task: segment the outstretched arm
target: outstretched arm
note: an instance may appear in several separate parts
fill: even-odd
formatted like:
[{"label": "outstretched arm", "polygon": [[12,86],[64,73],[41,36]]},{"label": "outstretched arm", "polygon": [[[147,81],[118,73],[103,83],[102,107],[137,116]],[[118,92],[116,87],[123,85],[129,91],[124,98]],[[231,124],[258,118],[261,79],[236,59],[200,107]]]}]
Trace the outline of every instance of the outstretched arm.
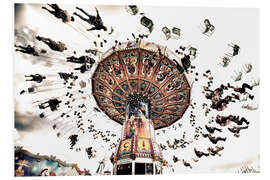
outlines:
[{"label": "outstretched arm", "polygon": [[91,27],[93,28],[87,29],[87,31],[99,30],[95,27]]},{"label": "outstretched arm", "polygon": [[46,7],[42,6],[42,9],[44,9],[48,11],[51,11]]}]

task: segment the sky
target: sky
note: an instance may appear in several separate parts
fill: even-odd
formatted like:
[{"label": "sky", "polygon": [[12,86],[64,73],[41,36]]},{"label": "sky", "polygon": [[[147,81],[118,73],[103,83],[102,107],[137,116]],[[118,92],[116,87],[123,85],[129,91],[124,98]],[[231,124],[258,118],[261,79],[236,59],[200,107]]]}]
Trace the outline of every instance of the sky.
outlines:
[{"label": "sky", "polygon": [[[204,125],[209,119],[202,114],[201,104],[206,101],[202,93],[202,86],[206,84],[206,79],[201,76],[207,69],[211,69],[214,80],[213,88],[223,83],[231,82],[235,85],[240,85],[244,82],[250,83],[251,80],[259,79],[259,13],[257,9],[232,8],[204,8],[162,7],[140,6],[138,10],[154,21],[154,30],[147,40],[166,46],[173,51],[181,45],[186,46],[190,45],[198,49],[198,57],[191,63],[197,67],[195,71],[200,74],[198,82],[194,82],[191,95],[192,101],[197,103],[198,108],[194,110],[196,117],[196,125]],[[56,156],[60,159],[73,163],[77,163],[80,168],[86,168],[95,171],[100,160],[105,156],[109,156],[112,151],[108,151],[108,145],[95,140],[87,134],[77,144],[83,147],[94,146],[97,151],[97,158],[89,160],[86,153],[70,151],[68,141],[65,137],[61,138],[56,138],[56,132],[52,130],[51,123],[37,117],[37,109],[31,102],[45,98],[47,95],[56,96],[65,93],[60,85],[48,86],[48,91],[34,95],[19,96],[20,90],[29,87],[30,83],[25,83],[23,75],[40,72],[51,75],[50,80],[45,82],[49,84],[56,81],[55,73],[61,70],[71,70],[73,66],[67,66],[63,61],[56,59],[52,61],[47,59],[40,60],[14,52],[14,80],[15,114],[16,133],[15,144],[23,145],[30,152]],[[251,123],[249,128],[241,133],[240,138],[234,138],[232,134],[225,132],[221,134],[229,138],[224,144],[225,148],[221,157],[215,157],[203,158],[191,169],[184,167],[181,163],[173,164],[172,155],[190,160],[194,155],[193,148],[205,149],[211,144],[205,139],[200,139],[184,149],[163,151],[164,158],[173,165],[176,173],[217,172],[234,172],[244,163],[258,167],[259,159],[259,111],[248,111],[241,108],[243,103],[235,103],[230,105],[221,115],[237,114],[246,117]],[[61,41],[69,45],[70,49],[75,49],[80,53],[87,48],[94,47],[92,40],[96,39],[97,32],[82,35],[69,26],[64,24],[42,9],[40,4],[21,5],[16,12],[15,23],[15,28],[21,33],[23,27],[31,29],[34,33],[57,40]],[[114,27],[114,33],[110,36],[102,32],[98,32],[109,42],[104,47],[99,49],[104,52],[111,47],[115,39],[124,42],[127,38],[132,39],[131,33],[137,34],[142,32],[142,27],[139,23],[140,16],[133,16],[127,13],[124,6],[97,6],[80,4],[78,6],[93,14],[95,13],[94,7],[98,8],[105,25]],[[160,135],[156,136],[157,142],[164,144],[166,140],[171,140],[175,137],[182,137],[183,132],[187,132],[187,139],[193,139],[194,130],[189,123],[189,118],[191,107],[189,107],[182,119],[178,120],[184,125],[181,129],[173,130],[169,127],[164,135],[159,129]],[[116,139],[121,136],[121,126],[114,122],[109,120],[105,115],[88,112],[97,128],[104,131],[110,130],[117,134]],[[232,59],[231,64],[226,68],[218,66],[220,59],[228,49],[228,44],[232,42],[239,44],[241,48],[240,54]],[[179,40],[172,39],[166,40],[161,30],[165,25],[169,28],[179,27],[182,33]],[[201,34],[199,27],[207,17],[216,28],[212,38]],[[253,67],[252,73],[244,74],[240,82],[234,83],[231,77],[247,63],[251,63]],[[252,91],[255,96],[254,101],[245,103],[259,105],[259,86]],[[59,5],[71,13],[75,11],[76,5]],[[89,96],[89,106],[96,106],[93,97]],[[88,25],[80,21],[76,25],[83,29]],[[93,73],[96,66],[94,66],[89,77]],[[172,173],[170,168],[164,172]],[[212,112],[211,116],[215,116],[217,112]],[[191,75],[191,79],[195,79],[195,75]]]}]

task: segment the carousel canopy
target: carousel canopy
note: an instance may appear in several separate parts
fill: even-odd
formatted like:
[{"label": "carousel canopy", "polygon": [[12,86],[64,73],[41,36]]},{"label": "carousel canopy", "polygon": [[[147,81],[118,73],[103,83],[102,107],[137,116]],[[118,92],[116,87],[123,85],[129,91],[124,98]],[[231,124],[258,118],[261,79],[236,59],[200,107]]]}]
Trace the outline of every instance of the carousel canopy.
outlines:
[{"label": "carousel canopy", "polygon": [[150,104],[150,117],[154,125],[154,129],[158,129],[169,126],[181,118],[188,107],[190,103],[190,84],[186,72],[181,73],[177,70],[176,65],[172,60],[173,59],[178,61],[181,66],[182,64],[178,57],[166,48],[153,43],[139,41],[137,42],[127,42],[112,48],[104,53],[93,75],[92,80],[93,95],[100,109],[105,112],[109,118],[121,124],[125,121],[127,108],[126,107],[128,103],[136,101],[145,101]]}]

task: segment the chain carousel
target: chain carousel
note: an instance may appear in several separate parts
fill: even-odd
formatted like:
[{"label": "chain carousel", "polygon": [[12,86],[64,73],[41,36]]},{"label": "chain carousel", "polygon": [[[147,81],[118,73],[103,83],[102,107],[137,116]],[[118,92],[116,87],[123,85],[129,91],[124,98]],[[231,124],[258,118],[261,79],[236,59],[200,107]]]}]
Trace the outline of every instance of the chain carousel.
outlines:
[{"label": "chain carousel", "polygon": [[99,63],[92,77],[92,92],[98,106],[109,118],[123,126],[121,138],[116,150],[111,157],[111,161],[113,164],[113,175],[120,175],[155,174],[162,174],[162,167],[166,165],[166,161],[163,157],[160,149],[155,137],[155,130],[169,126],[182,118],[190,103],[191,82],[186,71],[181,72],[177,70],[176,65],[173,60],[179,61],[179,65],[183,66],[180,59],[175,54],[165,47],[150,42],[138,41],[127,42],[112,48],[103,54]]}]

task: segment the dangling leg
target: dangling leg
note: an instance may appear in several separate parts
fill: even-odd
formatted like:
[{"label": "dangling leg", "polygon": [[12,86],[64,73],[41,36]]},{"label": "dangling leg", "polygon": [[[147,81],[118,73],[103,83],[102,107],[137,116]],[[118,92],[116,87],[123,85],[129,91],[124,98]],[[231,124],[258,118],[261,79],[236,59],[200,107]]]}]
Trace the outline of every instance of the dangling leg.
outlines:
[{"label": "dangling leg", "polygon": [[19,49],[14,50],[17,51],[28,54],[28,51],[23,50]]},{"label": "dangling leg", "polygon": [[[39,107],[40,109],[44,109],[48,107],[49,107],[49,105],[48,101],[40,104],[39,103]],[[46,104],[48,105],[45,105]]]},{"label": "dangling leg", "polygon": [[90,18],[92,17],[96,17],[94,16],[93,16],[84,11],[82,8],[76,7],[76,9],[80,10],[80,11]]},{"label": "dangling leg", "polygon": [[226,141],[226,136],[225,138],[219,137],[217,137],[217,141]]},{"label": "dangling leg", "polygon": [[52,40],[49,38],[42,37],[40,36],[36,36],[36,39],[43,42],[48,45],[50,43],[51,43]]},{"label": "dangling leg", "polygon": [[75,12],[74,14],[73,12],[74,15],[79,17],[81,19],[87,22],[89,20],[85,18]]},{"label": "dangling leg", "polygon": [[37,39],[38,39],[43,42],[49,46],[52,42],[53,41],[49,38],[46,38],[38,36]]},{"label": "dangling leg", "polygon": [[101,17],[100,17],[98,9],[95,7],[96,13],[97,14],[96,17],[97,19],[101,19]]},{"label": "dangling leg", "polygon": [[43,7],[41,8],[44,9],[48,11],[50,13],[54,15],[56,14],[56,12],[48,9],[49,8]]},{"label": "dangling leg", "polygon": [[20,48],[24,50],[26,50],[26,47],[24,47],[20,45],[17,46],[16,44],[15,47]]},{"label": "dangling leg", "polygon": [[245,88],[252,90],[254,88],[246,83],[243,83],[242,88],[243,89],[245,90]]},{"label": "dangling leg", "polygon": [[61,10],[57,4],[46,4],[56,11],[60,11]]},{"label": "dangling leg", "polygon": [[240,123],[237,125],[242,125],[244,121],[248,126],[249,124],[249,122],[247,120],[247,118],[246,120],[243,116],[238,122]]},{"label": "dangling leg", "polygon": [[27,79],[24,81],[34,81],[34,75],[27,75],[29,76],[25,75],[25,77],[31,77],[33,79]]}]

